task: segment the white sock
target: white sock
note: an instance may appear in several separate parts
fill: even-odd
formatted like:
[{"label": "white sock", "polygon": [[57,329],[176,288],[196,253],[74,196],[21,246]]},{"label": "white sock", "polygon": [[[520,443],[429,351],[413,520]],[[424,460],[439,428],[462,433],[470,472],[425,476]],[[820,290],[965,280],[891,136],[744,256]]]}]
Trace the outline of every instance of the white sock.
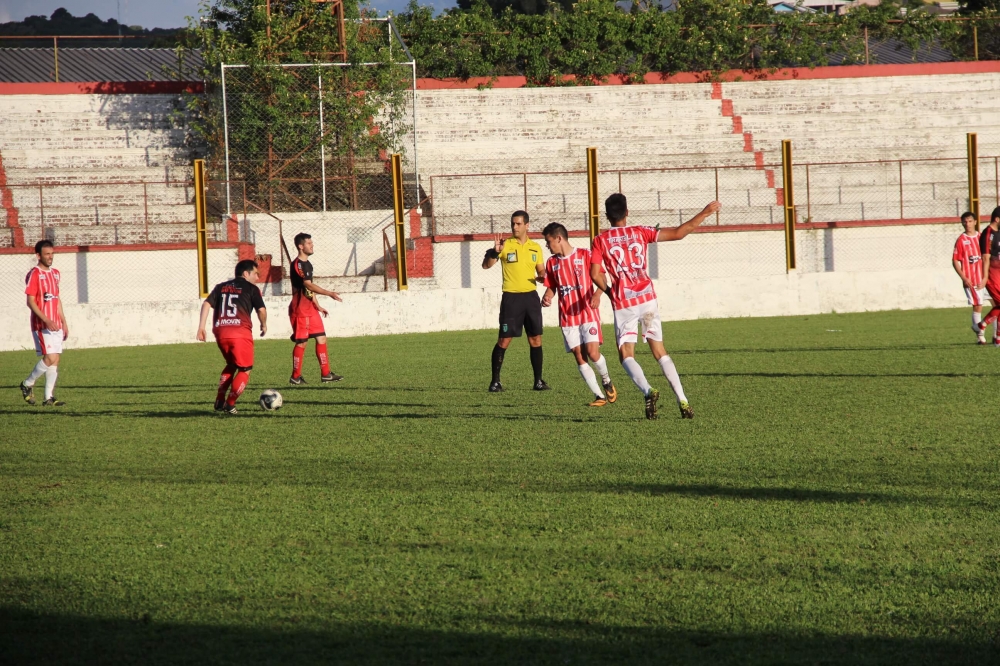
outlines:
[{"label": "white sock", "polygon": [[589,365],[585,363],[582,365],[578,365],[578,369],[585,382],[595,396],[599,398],[605,398],[598,384],[596,376],[594,372]]},{"label": "white sock", "polygon": [[45,372],[48,367],[44,362],[44,358],[40,358],[31,372],[24,382],[25,386],[29,387],[33,387],[37,380]]},{"label": "white sock", "polygon": [[687,400],[683,390],[680,379],[675,366],[669,355],[665,355],[659,359],[659,363],[664,375],[670,384],[679,403]]},{"label": "white sock", "polygon": [[982,320],[982,316],[980,312],[972,312],[972,318],[973,326],[979,328]]},{"label": "white sock", "polygon": [[651,389],[650,385],[647,381],[641,368],[634,358],[629,357],[622,360],[622,365],[626,372],[645,397]]},{"label": "white sock", "polygon": [[45,399],[48,400],[52,398],[58,374],[58,365],[47,366],[45,373],[46,378],[45,389]]},{"label": "white sock", "polygon": [[603,382],[606,384],[611,382],[606,361],[602,354],[597,361],[593,361],[594,366],[597,370],[601,377]]}]

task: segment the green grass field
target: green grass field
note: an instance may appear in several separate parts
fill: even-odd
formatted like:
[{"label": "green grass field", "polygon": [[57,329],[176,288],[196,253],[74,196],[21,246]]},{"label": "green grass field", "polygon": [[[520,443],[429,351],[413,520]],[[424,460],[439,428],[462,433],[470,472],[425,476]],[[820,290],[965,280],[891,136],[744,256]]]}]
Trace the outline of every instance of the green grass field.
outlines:
[{"label": "green grass field", "polygon": [[[641,397],[617,363],[608,363],[621,394],[617,405],[588,410],[588,393],[555,329],[546,334],[548,393],[532,393],[526,342],[518,339],[507,354],[504,395],[487,394],[491,331],[331,340],[332,368],[348,378],[338,385],[320,385],[313,352],[306,356],[308,387],[288,387],[290,342],[258,342],[256,368],[237,417],[218,416],[210,410],[221,362],[212,344],[68,351],[57,395],[69,404],[60,410],[25,406],[16,387],[35,361],[33,352],[0,353],[0,520],[0,663],[445,663],[1000,664],[1000,459],[995,405],[1000,391],[1000,350],[974,346],[966,309],[669,323],[664,329],[697,418],[682,422],[648,351],[638,358],[663,396],[660,421],[643,421]],[[259,411],[253,398],[268,386],[282,390],[286,406],[274,415]]]}]

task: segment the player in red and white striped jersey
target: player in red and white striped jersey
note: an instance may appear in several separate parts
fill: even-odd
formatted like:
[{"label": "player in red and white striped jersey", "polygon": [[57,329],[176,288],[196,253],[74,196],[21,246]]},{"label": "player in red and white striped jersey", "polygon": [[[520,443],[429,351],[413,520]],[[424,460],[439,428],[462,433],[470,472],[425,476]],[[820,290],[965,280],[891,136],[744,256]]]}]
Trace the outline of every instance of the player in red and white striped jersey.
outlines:
[{"label": "player in red and white striped jersey", "polygon": [[[558,223],[551,223],[543,229],[543,236],[552,255],[545,264],[544,283],[547,289],[541,301],[542,307],[550,307],[554,295],[558,294],[559,322],[563,333],[566,351],[574,354],[581,376],[596,398],[589,406],[598,407],[616,401],[617,393],[609,375],[606,361],[600,351],[602,340],[599,312],[590,306],[593,293],[593,286],[589,271],[591,254],[589,250],[571,247],[566,228]],[[588,363],[588,357],[601,375],[605,393],[602,393],[595,374]],[[585,345],[586,357],[583,352]]]},{"label": "player in red and white striped jersey", "polygon": [[614,310],[616,338],[622,365],[633,381],[645,396],[646,418],[655,420],[657,413],[656,408],[659,392],[650,386],[634,357],[634,350],[638,337],[639,324],[642,323],[643,335],[673,390],[683,418],[693,418],[693,411],[686,398],[675,365],[663,346],[661,322],[654,287],[648,271],[648,245],[654,242],[680,240],[700,225],[706,218],[720,209],[719,202],[712,202],[690,220],[679,226],[661,229],[645,226],[629,226],[627,202],[625,195],[616,192],[605,201],[606,214],[613,227],[601,233],[594,239],[591,263],[591,276],[599,291],[592,297],[592,307],[599,307],[601,292],[609,292]]},{"label": "player in red and white striped jersey", "polygon": [[63,402],[54,398],[54,389],[58,376],[58,366],[64,342],[68,336],[69,331],[59,294],[60,272],[52,267],[54,256],[53,242],[41,239],[35,246],[37,265],[26,275],[26,302],[31,311],[30,324],[37,356],[41,357],[30,374],[20,385],[22,396],[28,404],[35,404],[33,388],[37,380],[44,374],[46,378],[44,406],[63,406]]},{"label": "player in red and white striped jersey", "polygon": [[984,286],[985,277],[983,273],[983,264],[978,232],[976,228],[978,224],[975,214],[971,212],[964,212],[961,217],[961,222],[964,227],[964,231],[956,241],[953,253],[953,267],[961,279],[968,302],[972,307],[972,330],[977,333],[978,344],[985,345],[986,341],[984,333],[980,329],[979,325],[982,319],[982,312],[983,302],[989,298]]}]

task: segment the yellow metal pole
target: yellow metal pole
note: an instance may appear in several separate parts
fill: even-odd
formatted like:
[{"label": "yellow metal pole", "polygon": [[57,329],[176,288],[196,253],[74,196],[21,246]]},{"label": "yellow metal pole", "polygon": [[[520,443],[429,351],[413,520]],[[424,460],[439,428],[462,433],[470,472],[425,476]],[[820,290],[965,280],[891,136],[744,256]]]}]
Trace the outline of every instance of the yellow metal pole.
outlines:
[{"label": "yellow metal pole", "polygon": [[205,171],[205,161],[197,158],[194,162],[194,189],[198,275],[199,293],[201,298],[206,298],[209,294],[207,259],[207,217]]},{"label": "yellow metal pole", "polygon": [[58,49],[58,37],[53,37],[54,51],[54,74],[55,82],[59,84],[59,72]]},{"label": "yellow metal pole", "polygon": [[782,140],[782,165],[785,237],[786,253],[786,271],[790,272],[796,269],[795,237],[794,236],[796,215],[794,201],[792,162],[792,146],[790,140]]},{"label": "yellow metal pole", "polygon": [[596,147],[587,147],[587,161],[589,228],[591,242],[600,231],[600,225],[598,207],[598,178],[597,151]]},{"label": "yellow metal pole", "polygon": [[977,230],[979,226],[980,216],[979,182],[978,175],[978,156],[977,133],[967,133],[967,154],[968,176],[969,204],[969,210],[975,215]]},{"label": "yellow metal pole", "polygon": [[397,153],[391,156],[391,172],[393,191],[393,205],[395,225],[396,251],[397,285],[399,291],[408,290],[408,283],[406,261],[406,241],[404,211],[403,206],[404,202],[401,161],[401,155]]}]

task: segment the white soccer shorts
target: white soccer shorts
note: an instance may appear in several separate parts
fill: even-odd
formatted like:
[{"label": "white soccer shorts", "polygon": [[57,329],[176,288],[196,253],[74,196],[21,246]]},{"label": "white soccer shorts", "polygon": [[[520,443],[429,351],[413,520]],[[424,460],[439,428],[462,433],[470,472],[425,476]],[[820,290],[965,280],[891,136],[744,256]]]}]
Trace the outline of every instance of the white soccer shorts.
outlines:
[{"label": "white soccer shorts", "polygon": [[32,333],[36,352],[36,356],[43,356],[49,354],[61,354],[63,351],[63,331],[51,331],[47,329],[40,330],[33,330]]},{"label": "white soccer shorts", "polygon": [[964,289],[969,306],[977,306],[982,305],[987,301],[991,300],[987,290],[983,287],[973,289],[965,286]]},{"label": "white soccer shorts", "polygon": [[569,326],[561,327],[563,334],[566,352],[572,352],[573,349],[592,342],[603,343],[600,322],[587,322],[576,326]]},{"label": "white soccer shorts", "polygon": [[626,343],[637,343],[640,323],[642,327],[644,340],[663,341],[662,328],[657,299],[639,305],[614,311],[614,321],[617,344],[619,348]]}]

